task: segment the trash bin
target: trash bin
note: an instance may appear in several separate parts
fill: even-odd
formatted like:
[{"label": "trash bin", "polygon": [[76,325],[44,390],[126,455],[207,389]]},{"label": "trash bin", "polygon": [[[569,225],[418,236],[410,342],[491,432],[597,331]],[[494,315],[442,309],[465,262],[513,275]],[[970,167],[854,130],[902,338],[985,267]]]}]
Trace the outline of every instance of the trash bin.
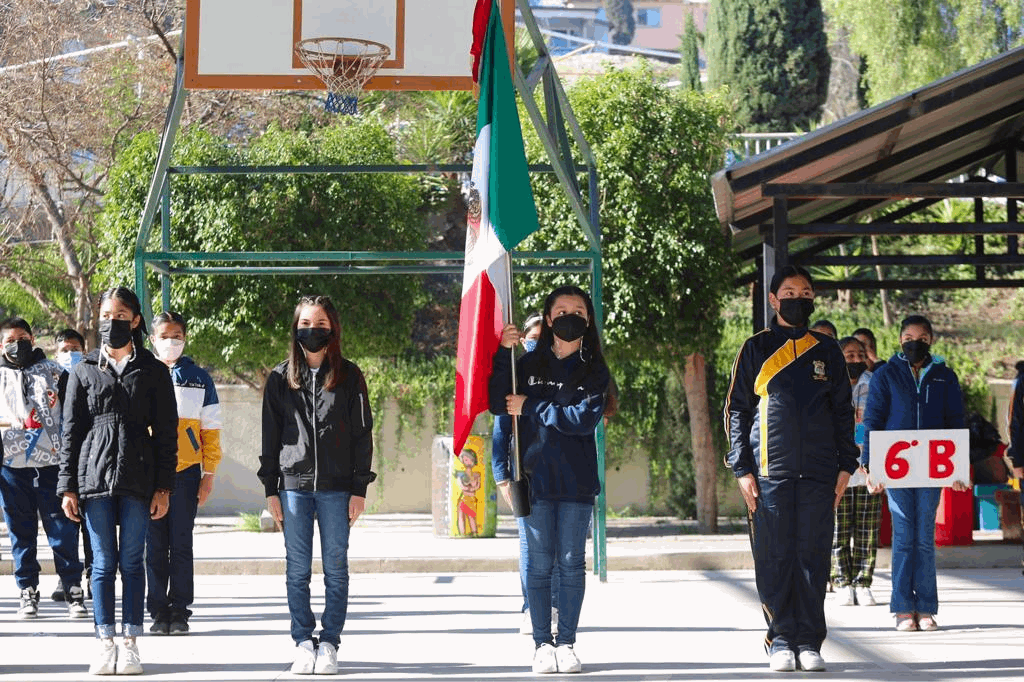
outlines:
[{"label": "trash bin", "polygon": [[453,441],[452,437],[436,436],[433,445],[432,509],[435,535],[443,537],[494,537],[496,533],[497,517],[496,487],[493,480],[490,455],[486,441],[482,436],[470,435],[459,457],[453,451]]},{"label": "trash bin", "polygon": [[935,537],[936,545],[971,545],[973,541],[973,492],[969,490],[957,492],[949,488],[943,488],[936,517],[936,526]]}]

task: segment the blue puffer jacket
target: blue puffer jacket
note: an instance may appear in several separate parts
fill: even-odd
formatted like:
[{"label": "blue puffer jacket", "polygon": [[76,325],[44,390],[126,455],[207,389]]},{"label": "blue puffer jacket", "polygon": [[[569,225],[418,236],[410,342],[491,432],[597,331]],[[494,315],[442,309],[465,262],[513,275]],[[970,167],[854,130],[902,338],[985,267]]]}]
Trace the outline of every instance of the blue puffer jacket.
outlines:
[{"label": "blue puffer jacket", "polygon": [[873,373],[864,415],[865,439],[860,462],[867,467],[870,462],[870,432],[880,430],[959,429],[965,427],[962,395],[957,376],[939,356],[931,355],[922,367],[919,378],[915,379],[909,363],[903,353],[898,353]]}]

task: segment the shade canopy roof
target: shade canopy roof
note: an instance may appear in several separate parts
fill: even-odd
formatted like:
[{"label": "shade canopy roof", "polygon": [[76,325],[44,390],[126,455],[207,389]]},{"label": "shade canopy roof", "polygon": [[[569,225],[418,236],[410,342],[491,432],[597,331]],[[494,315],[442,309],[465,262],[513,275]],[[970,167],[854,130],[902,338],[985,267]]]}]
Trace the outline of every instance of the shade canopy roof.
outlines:
[{"label": "shade canopy roof", "polygon": [[[761,254],[762,226],[772,223],[773,197],[765,194],[763,185],[770,183],[883,183],[940,182],[981,171],[1015,181],[1016,168],[1024,158],[1024,46],[961,71],[720,170],[711,179],[718,218],[732,235],[734,248],[747,264]],[[788,207],[789,223],[851,223],[898,200],[894,197],[825,197],[790,200]],[[795,238],[788,247],[794,254],[818,241],[812,238]]]}]

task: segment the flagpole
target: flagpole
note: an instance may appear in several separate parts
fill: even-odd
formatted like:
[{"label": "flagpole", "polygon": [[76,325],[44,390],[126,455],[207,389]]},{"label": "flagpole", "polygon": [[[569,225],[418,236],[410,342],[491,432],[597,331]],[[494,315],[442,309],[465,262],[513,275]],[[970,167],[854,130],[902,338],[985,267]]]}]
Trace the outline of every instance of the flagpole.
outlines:
[{"label": "flagpole", "polygon": [[[512,435],[511,448],[512,480],[510,486],[513,514],[516,518],[522,518],[530,515],[530,506],[528,482],[522,475],[522,464],[519,442],[518,415],[512,415]],[[507,314],[506,324],[512,324],[513,315],[512,261],[510,252],[505,252],[506,262],[508,299],[506,308]],[[511,360],[511,386],[512,394],[517,394],[517,386],[515,344],[510,348]]]}]

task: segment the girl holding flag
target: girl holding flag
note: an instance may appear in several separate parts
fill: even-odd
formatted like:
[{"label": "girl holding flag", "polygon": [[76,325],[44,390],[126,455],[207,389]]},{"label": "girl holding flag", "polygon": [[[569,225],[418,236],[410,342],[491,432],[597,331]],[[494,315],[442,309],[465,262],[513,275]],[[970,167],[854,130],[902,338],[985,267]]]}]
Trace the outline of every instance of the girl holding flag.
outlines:
[{"label": "girl holding flag", "polygon": [[[531,513],[523,522],[528,548],[527,588],[535,647],[532,670],[536,673],[579,673],[583,667],[573,649],[585,588],[585,548],[595,497],[600,490],[595,431],[602,418],[610,374],[601,352],[592,300],[586,292],[572,285],[555,289],[545,300],[540,336],[535,350],[521,357],[513,369],[510,350],[523,336],[514,324],[502,329],[501,347],[494,356],[489,388],[490,410],[495,414],[517,416],[524,471],[529,480]],[[557,637],[551,641],[551,578],[557,562],[559,576]],[[512,394],[512,372],[516,372],[519,394]]]}]

